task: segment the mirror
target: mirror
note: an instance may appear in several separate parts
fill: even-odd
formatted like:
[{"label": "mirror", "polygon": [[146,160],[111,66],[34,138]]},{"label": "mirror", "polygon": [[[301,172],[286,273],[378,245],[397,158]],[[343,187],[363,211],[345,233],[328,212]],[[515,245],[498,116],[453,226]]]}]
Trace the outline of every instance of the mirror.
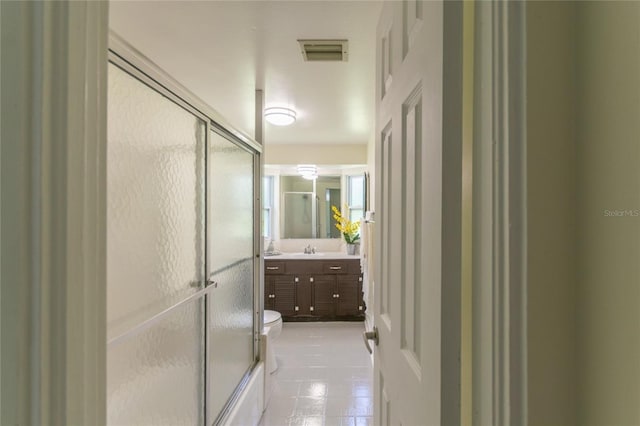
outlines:
[{"label": "mirror", "polygon": [[331,210],[332,204],[344,211],[346,205],[350,219],[357,220],[363,216],[365,210],[367,197],[364,189],[366,185],[365,175],[366,165],[326,165],[318,167],[318,177],[314,180],[304,178],[297,173],[296,166],[288,165],[265,165],[264,170],[262,198],[263,210],[262,224],[264,237],[269,240],[292,239],[340,239],[341,235],[335,224]]},{"label": "mirror", "polygon": [[280,176],[281,209],[282,215],[281,222],[282,238],[340,238],[339,230],[335,226],[335,221],[331,212],[331,205],[340,206],[341,202],[341,176],[320,176],[313,180],[309,180],[299,176]]}]

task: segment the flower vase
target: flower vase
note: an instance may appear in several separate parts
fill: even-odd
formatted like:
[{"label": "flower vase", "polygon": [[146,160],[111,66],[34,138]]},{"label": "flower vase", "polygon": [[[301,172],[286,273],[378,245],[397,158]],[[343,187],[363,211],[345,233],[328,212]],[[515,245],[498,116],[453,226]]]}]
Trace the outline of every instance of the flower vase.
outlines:
[{"label": "flower vase", "polygon": [[347,244],[347,254],[350,255],[355,255],[356,253],[356,245],[354,244]]}]

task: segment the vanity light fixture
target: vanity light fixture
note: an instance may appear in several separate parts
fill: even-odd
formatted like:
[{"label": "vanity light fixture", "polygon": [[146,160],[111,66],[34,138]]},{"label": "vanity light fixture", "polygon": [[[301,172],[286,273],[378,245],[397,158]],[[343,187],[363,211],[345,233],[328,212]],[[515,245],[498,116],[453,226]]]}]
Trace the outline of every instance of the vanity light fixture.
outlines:
[{"label": "vanity light fixture", "polygon": [[300,175],[305,179],[309,180],[313,180],[317,178],[318,177],[317,172],[317,166],[315,165],[307,164],[297,165],[297,170]]},{"label": "vanity light fixture", "polygon": [[286,126],[291,124],[295,122],[296,118],[296,112],[292,109],[281,107],[269,107],[264,110],[264,116],[267,121],[272,124],[279,126]]}]

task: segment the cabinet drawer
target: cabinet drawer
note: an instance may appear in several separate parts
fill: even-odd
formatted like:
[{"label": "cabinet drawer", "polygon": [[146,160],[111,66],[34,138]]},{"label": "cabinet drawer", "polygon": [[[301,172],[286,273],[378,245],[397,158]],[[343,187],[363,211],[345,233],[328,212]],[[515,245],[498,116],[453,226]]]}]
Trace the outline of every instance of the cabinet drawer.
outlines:
[{"label": "cabinet drawer", "polygon": [[291,260],[287,262],[286,270],[288,274],[315,274],[322,273],[322,265],[320,261],[312,260]]},{"label": "cabinet drawer", "polygon": [[323,273],[332,274],[360,274],[360,262],[357,260],[336,260],[332,261],[323,261]]},{"label": "cabinet drawer", "polygon": [[265,261],[265,274],[281,274],[285,273],[286,268],[285,267],[285,262],[283,261]]}]

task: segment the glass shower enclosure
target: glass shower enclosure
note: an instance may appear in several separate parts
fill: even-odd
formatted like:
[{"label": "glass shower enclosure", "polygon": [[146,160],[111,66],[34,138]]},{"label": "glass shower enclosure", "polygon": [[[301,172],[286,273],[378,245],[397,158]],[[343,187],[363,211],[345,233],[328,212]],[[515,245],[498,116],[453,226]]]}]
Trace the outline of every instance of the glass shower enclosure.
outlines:
[{"label": "glass shower enclosure", "polygon": [[317,219],[318,215],[318,207],[319,205],[317,197],[313,192],[286,192],[283,194],[284,200],[284,215],[287,219],[284,223],[283,238],[316,238],[319,234],[319,223]]},{"label": "glass shower enclosure", "polygon": [[108,424],[127,425],[215,424],[223,418],[258,359],[258,302],[259,276],[258,249],[259,223],[256,219],[257,203],[256,182],[260,182],[259,151],[212,121],[208,115],[190,105],[188,97],[166,88],[155,75],[111,51],[109,65],[107,175],[108,197],[107,222],[107,418]]}]

